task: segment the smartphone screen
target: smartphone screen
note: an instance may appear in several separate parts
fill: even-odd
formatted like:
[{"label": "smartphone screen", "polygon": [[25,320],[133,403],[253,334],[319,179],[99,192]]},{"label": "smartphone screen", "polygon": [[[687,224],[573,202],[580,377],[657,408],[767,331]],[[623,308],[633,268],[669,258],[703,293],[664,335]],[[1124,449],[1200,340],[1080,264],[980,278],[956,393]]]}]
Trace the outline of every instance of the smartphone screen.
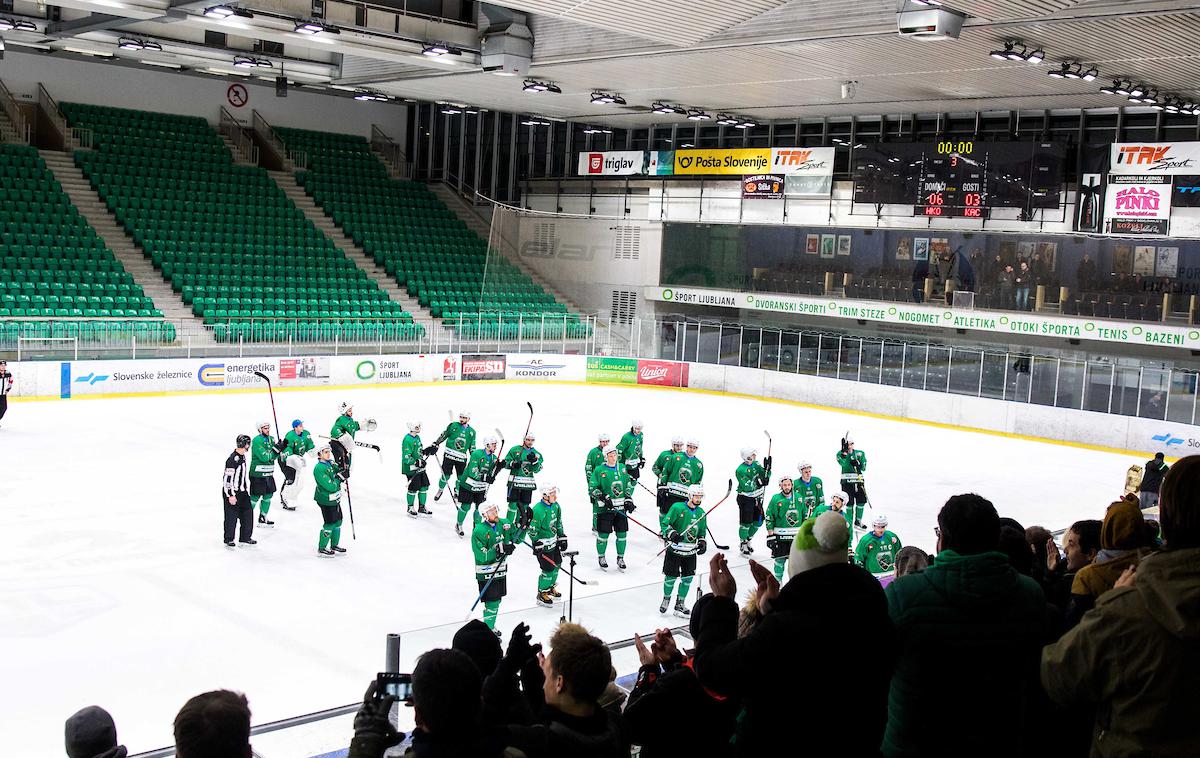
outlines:
[{"label": "smartphone screen", "polygon": [[411,696],[411,673],[380,672],[377,677],[377,684],[376,691],[378,696],[390,695],[400,700],[408,700]]}]

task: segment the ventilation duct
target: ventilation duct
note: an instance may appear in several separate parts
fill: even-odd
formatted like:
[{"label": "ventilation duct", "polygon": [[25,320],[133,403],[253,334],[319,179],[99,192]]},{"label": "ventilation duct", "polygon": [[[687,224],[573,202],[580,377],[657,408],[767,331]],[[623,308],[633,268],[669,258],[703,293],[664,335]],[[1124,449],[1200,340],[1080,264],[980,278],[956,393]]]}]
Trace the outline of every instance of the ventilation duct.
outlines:
[{"label": "ventilation duct", "polygon": [[484,3],[479,3],[478,26],[482,41],[481,54],[481,65],[484,71],[511,76],[521,76],[528,73],[532,59],[534,39],[525,14],[506,8]]}]

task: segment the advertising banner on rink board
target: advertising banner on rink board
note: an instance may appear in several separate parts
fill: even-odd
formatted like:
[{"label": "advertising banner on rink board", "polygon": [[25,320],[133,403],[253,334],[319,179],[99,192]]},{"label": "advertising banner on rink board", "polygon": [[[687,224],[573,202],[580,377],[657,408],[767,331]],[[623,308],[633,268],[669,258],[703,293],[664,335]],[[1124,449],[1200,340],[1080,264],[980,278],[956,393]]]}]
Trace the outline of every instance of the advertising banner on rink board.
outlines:
[{"label": "advertising banner on rink board", "polygon": [[1195,175],[1200,174],[1200,142],[1187,142],[1135,143],[1113,143],[1110,149],[1110,174],[1121,174]]},{"label": "advertising banner on rink board", "polygon": [[731,149],[700,149],[676,150],[674,171],[675,175],[747,175],[763,173],[769,170],[771,161],[771,148],[733,148]]},{"label": "advertising banner on rink board", "polygon": [[1148,345],[1190,350],[1200,349],[1200,328],[1152,323],[1135,324],[1130,322],[1058,316],[1044,316],[1031,313],[977,310],[967,311],[937,306],[845,299],[763,294],[700,288],[649,286],[644,289],[646,299],[660,302],[715,306],[765,312],[812,316],[934,328],[971,330],[1020,335],[1033,335],[1132,345]]},{"label": "advertising banner on rink board", "polygon": [[435,381],[441,380],[442,362],[443,356],[405,355],[362,355],[358,356],[335,356],[331,380],[327,383],[333,385],[380,384]]},{"label": "advertising banner on rink board", "polygon": [[75,396],[200,390],[221,388],[260,387],[265,389],[266,385],[254,372],[259,371],[269,377],[273,383],[318,385],[328,383],[328,362],[324,368],[326,376],[294,376],[280,382],[280,359],[169,359],[133,361],[83,361],[61,362],[59,372],[59,396],[64,399]]},{"label": "advertising banner on rink board", "polygon": [[1168,234],[1172,200],[1171,176],[1139,174],[1110,174],[1105,195],[1105,232],[1111,234],[1164,236]]},{"label": "advertising banner on rink board", "polygon": [[508,354],[506,362],[506,378],[523,380],[566,381],[585,381],[587,361],[583,356],[573,355],[527,354]]},{"label": "advertising banner on rink board", "polygon": [[645,173],[646,153],[642,151],[608,151],[604,152],[580,152],[579,157],[578,174],[582,176],[615,175],[633,175]]},{"label": "advertising banner on rink board", "polygon": [[667,386],[672,387],[688,387],[689,364],[672,361],[665,361],[638,359],[637,364],[637,383],[643,385]]},{"label": "advertising banner on rink board", "polygon": [[588,357],[586,363],[586,381],[600,383],[637,384],[638,368],[638,360],[626,358],[594,357]]},{"label": "advertising banner on rink board", "polygon": [[506,376],[506,356],[496,354],[464,354],[461,358],[461,376],[463,380],[503,380]]}]

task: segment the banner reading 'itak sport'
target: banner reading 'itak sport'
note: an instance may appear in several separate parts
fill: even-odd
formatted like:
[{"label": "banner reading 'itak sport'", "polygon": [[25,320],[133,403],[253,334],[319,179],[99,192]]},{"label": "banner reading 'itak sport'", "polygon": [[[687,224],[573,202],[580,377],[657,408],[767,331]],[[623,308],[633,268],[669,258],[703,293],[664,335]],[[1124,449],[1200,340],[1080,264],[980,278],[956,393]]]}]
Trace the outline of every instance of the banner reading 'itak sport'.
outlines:
[{"label": "banner reading 'itak sport'", "polygon": [[1117,174],[1200,175],[1200,142],[1187,142],[1139,143],[1113,143],[1110,149],[1110,173]]}]

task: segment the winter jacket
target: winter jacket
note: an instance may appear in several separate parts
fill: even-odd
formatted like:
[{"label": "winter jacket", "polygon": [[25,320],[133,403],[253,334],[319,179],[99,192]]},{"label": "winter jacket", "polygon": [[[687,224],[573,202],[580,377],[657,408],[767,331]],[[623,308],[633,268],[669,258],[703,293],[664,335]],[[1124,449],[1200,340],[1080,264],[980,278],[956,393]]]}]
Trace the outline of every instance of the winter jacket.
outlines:
[{"label": "winter jacket", "polygon": [[1142,480],[1138,489],[1141,492],[1147,492],[1158,493],[1163,479],[1169,468],[1167,464],[1156,459],[1152,459],[1145,464]]},{"label": "winter jacket", "polygon": [[[697,758],[733,756],[731,741],[741,704],[737,698],[720,696],[705,690],[691,665],[682,662],[665,671],[656,663],[640,668],[637,683],[631,693],[624,714],[632,743],[641,745],[641,758],[656,758],[684,755]],[[685,729],[670,728],[670,725],[689,724]]]},{"label": "winter jacket", "polygon": [[508,726],[508,745],[521,751],[530,758],[628,758],[630,743],[625,726],[619,716],[597,707],[592,715],[587,717],[578,717],[567,714],[551,706],[546,706],[539,716],[537,724],[530,726]]},{"label": "winter jacket", "polygon": [[890,689],[887,727],[883,742],[883,754],[890,757],[981,756],[1020,756],[1030,739],[1037,693],[1038,659],[1049,625],[1044,594],[1034,580],[1013,570],[1006,555],[997,551],[963,556],[952,550],[942,550],[924,572],[898,578],[884,590],[899,641],[899,658]]},{"label": "winter jacket", "polygon": [[411,743],[403,754],[404,758],[521,758],[524,754],[508,746],[507,734],[504,729],[471,730],[468,736],[460,732],[470,727],[463,726],[451,739],[440,738],[419,729],[413,732]]},{"label": "winter jacket", "polygon": [[[877,756],[886,716],[888,683],[891,678],[895,645],[884,594],[877,580],[860,567],[838,562],[796,574],[781,589],[769,611],[747,636],[737,640],[738,609],[733,599],[717,597],[702,611],[695,668],[701,684],[716,694],[740,697],[745,710],[734,741],[737,756],[791,756],[802,748],[805,755]],[[853,728],[807,728],[797,731],[806,712],[810,715],[828,706],[852,714]],[[854,662],[852,651],[869,651],[869,665]]]},{"label": "winter jacket", "polygon": [[1200,741],[1194,728],[1197,711],[1196,681],[1200,679],[1200,548],[1157,552],[1141,561],[1133,585],[1114,589],[1100,598],[1095,608],[1084,616],[1081,623],[1041,653],[1041,681],[1050,698],[1062,704],[1095,704],[1096,710],[1091,756],[1195,756],[1200,753]]},{"label": "winter jacket", "polygon": [[1116,581],[1129,565],[1136,565],[1140,556],[1138,549],[1146,547],[1145,523],[1136,497],[1129,496],[1108,506],[1101,530],[1101,550],[1094,561],[1077,572],[1071,591],[1073,596],[1089,596],[1095,599],[1113,587]]}]

